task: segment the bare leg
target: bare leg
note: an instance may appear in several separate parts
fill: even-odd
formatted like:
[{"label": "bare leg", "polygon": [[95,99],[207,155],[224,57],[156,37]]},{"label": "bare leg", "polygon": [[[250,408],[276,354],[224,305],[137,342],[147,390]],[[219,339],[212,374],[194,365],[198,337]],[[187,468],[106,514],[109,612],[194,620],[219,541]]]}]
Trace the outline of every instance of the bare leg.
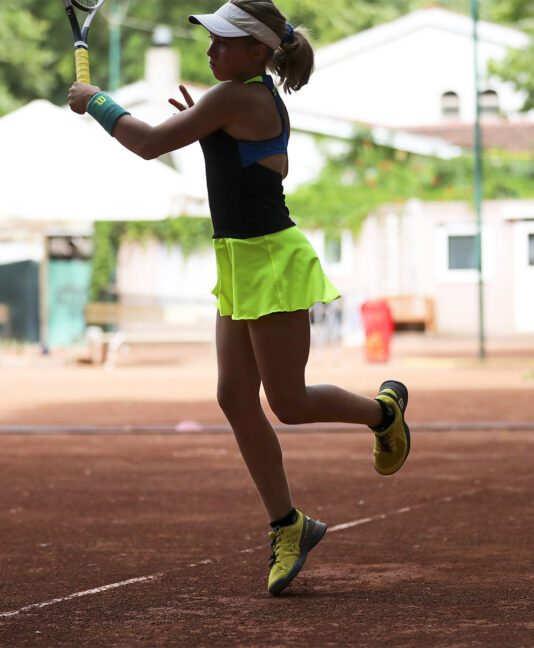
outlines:
[{"label": "bare leg", "polygon": [[309,313],[305,310],[286,313],[274,313],[258,319],[249,321],[250,336],[258,368],[270,405],[281,421],[290,424],[317,422],[342,422],[375,426],[379,425],[382,418],[382,409],[376,400],[365,396],[356,394],[333,385],[323,385],[305,386],[305,367],[309,357],[310,339]]},{"label": "bare leg", "polygon": [[242,455],[267,511],[271,521],[285,516],[293,507],[288,484],[283,464],[281,448],[275,432],[262,409],[259,396],[260,378],[250,340],[247,321],[235,321],[230,318],[217,315],[216,337],[218,370],[218,386],[217,393],[218,401],[230,423]]}]

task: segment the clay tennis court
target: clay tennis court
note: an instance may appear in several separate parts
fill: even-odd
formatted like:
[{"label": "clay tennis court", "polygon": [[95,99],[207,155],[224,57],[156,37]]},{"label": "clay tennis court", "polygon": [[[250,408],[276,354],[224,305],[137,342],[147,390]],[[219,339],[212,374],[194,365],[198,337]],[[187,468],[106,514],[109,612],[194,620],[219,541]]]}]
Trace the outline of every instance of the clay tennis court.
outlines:
[{"label": "clay tennis court", "polygon": [[0,646],[480,646],[529,647],[534,645],[534,428],[533,354],[528,348],[493,349],[485,365],[473,359],[470,349],[417,349],[398,346],[388,366],[364,365],[357,351],[314,350],[309,371],[310,383],[318,376],[368,393],[385,372],[411,383],[412,452],[403,470],[389,479],[377,475],[372,468],[370,435],[361,428],[343,429],[332,426],[280,430],[296,506],[329,524],[327,536],[311,554],[302,573],[282,595],[274,599],[265,591],[270,551],[265,517],[230,433],[209,394],[215,375],[210,348],[190,348],[149,365],[138,354],[123,358],[112,371],[49,360],[30,362],[4,357],[1,388],[4,396],[0,410],[0,507],[1,523]]}]

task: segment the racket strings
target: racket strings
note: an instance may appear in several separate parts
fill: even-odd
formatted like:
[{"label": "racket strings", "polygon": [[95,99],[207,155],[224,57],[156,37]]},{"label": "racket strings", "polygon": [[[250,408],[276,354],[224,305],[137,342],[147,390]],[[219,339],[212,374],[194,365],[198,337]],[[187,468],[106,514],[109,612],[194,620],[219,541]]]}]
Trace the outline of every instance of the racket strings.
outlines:
[{"label": "racket strings", "polygon": [[72,0],[73,4],[80,9],[86,11],[90,11],[94,9],[103,4],[104,0]]}]

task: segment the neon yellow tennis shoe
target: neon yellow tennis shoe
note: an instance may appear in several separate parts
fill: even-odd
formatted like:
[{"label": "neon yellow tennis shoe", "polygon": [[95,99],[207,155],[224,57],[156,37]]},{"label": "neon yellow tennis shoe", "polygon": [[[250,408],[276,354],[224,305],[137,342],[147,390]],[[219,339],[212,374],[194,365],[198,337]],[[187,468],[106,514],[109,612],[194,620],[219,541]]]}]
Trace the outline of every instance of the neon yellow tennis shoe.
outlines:
[{"label": "neon yellow tennis shoe", "polygon": [[297,510],[298,521],[291,525],[281,527],[277,530],[268,533],[271,539],[272,555],[271,569],[268,582],[268,589],[271,594],[277,595],[294,579],[304,565],[309,551],[318,544],[326,532],[327,525],[307,517]]},{"label": "neon yellow tennis shoe", "polygon": [[382,383],[377,399],[388,405],[394,412],[394,421],[384,431],[375,431],[374,456],[374,464],[376,471],[383,475],[391,475],[400,469],[408,456],[410,449],[410,433],[408,425],[404,422],[404,414],[408,401],[408,389],[400,382],[392,380]]}]

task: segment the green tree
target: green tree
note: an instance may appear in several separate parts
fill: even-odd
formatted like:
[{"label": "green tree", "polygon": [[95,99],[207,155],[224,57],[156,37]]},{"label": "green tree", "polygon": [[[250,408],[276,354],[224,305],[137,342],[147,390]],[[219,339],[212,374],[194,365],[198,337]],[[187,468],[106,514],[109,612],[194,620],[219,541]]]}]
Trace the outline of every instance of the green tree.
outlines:
[{"label": "green tree", "polygon": [[513,85],[515,89],[525,93],[525,100],[521,110],[526,112],[534,109],[534,0],[503,0],[494,7],[492,14],[495,20],[523,30],[531,37],[531,44],[525,49],[510,49],[507,55],[503,60],[490,62],[488,69],[489,73],[497,76]]},{"label": "green tree", "polygon": [[9,112],[37,96],[46,96],[49,91],[52,78],[47,68],[50,64],[53,56],[51,50],[46,48],[47,23],[35,17],[30,10],[30,0],[4,0],[0,6],[0,116]]},{"label": "green tree", "polygon": [[[499,77],[504,81],[511,83],[517,91],[524,92],[526,96],[521,111],[526,112],[534,109],[534,44],[523,50],[511,50],[503,60],[490,62],[488,70],[491,74]],[[531,34],[534,43],[534,30]]]},{"label": "green tree", "polygon": [[534,20],[534,0],[500,0],[492,5],[491,12],[491,18],[497,22],[516,26],[519,22],[525,27]]}]

